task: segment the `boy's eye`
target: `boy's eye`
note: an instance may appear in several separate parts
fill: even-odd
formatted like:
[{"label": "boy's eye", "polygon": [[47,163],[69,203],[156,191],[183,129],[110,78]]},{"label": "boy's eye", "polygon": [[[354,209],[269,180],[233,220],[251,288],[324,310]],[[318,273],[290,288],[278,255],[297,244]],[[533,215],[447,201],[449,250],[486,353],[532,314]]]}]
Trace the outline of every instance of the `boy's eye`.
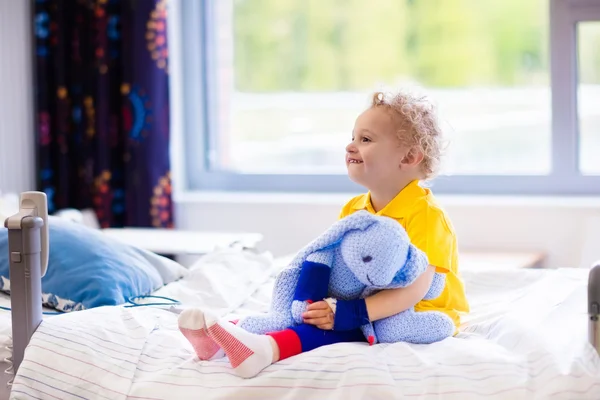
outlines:
[{"label": "boy's eye", "polygon": [[371,141],[370,138],[366,137],[363,137],[362,140],[364,142],[369,142]]}]

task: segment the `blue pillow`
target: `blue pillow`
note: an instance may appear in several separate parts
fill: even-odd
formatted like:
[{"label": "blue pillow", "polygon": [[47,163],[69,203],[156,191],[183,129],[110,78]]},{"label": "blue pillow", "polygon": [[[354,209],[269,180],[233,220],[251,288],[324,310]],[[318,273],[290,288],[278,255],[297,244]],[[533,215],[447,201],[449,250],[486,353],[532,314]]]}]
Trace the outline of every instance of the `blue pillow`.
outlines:
[{"label": "blue pillow", "polygon": [[[43,305],[62,311],[74,311],[102,306],[123,304],[132,296],[147,295],[164,285],[184,276],[187,270],[181,265],[165,257],[129,245],[111,238],[100,231],[52,215],[49,219],[49,259],[47,273],[42,279]],[[8,229],[1,227],[0,232],[0,290],[10,294]]]}]

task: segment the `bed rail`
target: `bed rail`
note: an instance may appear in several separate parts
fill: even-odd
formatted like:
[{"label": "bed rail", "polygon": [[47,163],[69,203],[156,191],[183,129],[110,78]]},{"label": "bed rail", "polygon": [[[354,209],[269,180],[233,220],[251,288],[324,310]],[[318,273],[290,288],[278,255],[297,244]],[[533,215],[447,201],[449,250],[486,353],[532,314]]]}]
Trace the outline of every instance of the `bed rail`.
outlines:
[{"label": "bed rail", "polygon": [[12,370],[15,375],[23,359],[24,353],[31,337],[42,321],[42,290],[41,279],[45,274],[48,262],[49,245],[48,234],[47,201],[46,194],[39,192],[26,192],[21,194],[19,213],[6,219],[5,226],[8,230],[10,270],[9,270],[11,301],[12,349]]},{"label": "bed rail", "polygon": [[588,280],[588,314],[589,318],[588,325],[588,331],[589,341],[600,355],[600,260],[590,269]]}]

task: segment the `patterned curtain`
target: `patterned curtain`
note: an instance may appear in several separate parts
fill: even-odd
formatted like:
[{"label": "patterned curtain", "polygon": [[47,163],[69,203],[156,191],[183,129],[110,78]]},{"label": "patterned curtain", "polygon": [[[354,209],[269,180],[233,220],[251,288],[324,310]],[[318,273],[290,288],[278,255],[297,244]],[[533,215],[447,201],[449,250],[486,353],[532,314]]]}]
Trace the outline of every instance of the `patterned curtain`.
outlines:
[{"label": "patterned curtain", "polygon": [[39,189],[47,194],[50,212],[69,207],[94,209],[103,227],[137,226],[173,227],[169,154],[169,104],[166,0],[36,0],[34,17],[35,41],[36,104]]}]

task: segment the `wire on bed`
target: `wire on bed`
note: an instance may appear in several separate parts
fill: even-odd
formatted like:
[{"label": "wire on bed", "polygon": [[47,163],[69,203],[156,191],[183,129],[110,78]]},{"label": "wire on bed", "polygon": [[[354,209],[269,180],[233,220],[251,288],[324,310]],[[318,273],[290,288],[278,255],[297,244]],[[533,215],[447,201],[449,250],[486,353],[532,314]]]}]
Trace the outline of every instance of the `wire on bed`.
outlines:
[{"label": "wire on bed", "polygon": [[[64,312],[43,312],[43,314],[48,315],[53,315],[64,314]],[[11,311],[11,309],[10,307],[0,306],[0,309],[4,310]]]},{"label": "wire on bed", "polygon": [[[127,299],[127,305],[124,305],[124,307],[131,307],[154,306],[169,306],[182,304],[177,300],[163,296],[143,295],[138,296],[133,296]],[[165,300],[165,302],[139,303],[135,302],[137,299],[153,298]],[[55,312],[43,312],[43,314],[48,315],[53,315],[64,314],[66,313],[57,311]],[[0,309],[4,310],[11,311],[11,307],[0,306]]]},{"label": "wire on bed", "polygon": [[[177,305],[182,304],[177,300],[163,296],[145,295],[138,296],[133,296],[127,299],[128,304],[123,307],[131,307],[152,306],[164,306]],[[147,298],[152,298],[166,300],[166,302],[142,303],[136,303],[135,300],[140,299],[144,299]]]}]

